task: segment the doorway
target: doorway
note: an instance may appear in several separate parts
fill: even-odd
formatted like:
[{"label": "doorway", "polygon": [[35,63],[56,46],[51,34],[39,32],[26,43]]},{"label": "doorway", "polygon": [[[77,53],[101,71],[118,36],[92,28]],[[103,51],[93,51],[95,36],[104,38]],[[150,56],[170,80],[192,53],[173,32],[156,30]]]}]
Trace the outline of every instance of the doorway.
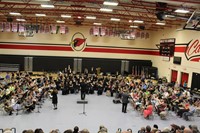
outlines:
[{"label": "doorway", "polygon": [[183,87],[184,83],[184,82],[188,83],[188,79],[189,75],[188,73],[181,72],[181,84]]},{"label": "doorway", "polygon": [[171,82],[175,82],[174,83],[177,81],[177,77],[178,71],[174,70],[172,70],[171,73]]}]

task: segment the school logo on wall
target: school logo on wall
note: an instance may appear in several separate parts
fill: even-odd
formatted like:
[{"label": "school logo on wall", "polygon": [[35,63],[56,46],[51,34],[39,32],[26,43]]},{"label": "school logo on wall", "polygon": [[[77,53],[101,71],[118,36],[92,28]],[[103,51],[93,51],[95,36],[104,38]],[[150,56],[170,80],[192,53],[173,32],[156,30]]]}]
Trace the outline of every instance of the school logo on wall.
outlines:
[{"label": "school logo on wall", "polygon": [[198,39],[194,40],[195,41],[191,40],[187,45],[185,52],[185,57],[186,55],[187,60],[191,61],[198,62],[200,61],[200,43]]},{"label": "school logo on wall", "polygon": [[76,51],[82,51],[86,46],[86,39],[82,33],[78,32],[76,33],[72,36],[72,38],[70,44],[73,50]]}]

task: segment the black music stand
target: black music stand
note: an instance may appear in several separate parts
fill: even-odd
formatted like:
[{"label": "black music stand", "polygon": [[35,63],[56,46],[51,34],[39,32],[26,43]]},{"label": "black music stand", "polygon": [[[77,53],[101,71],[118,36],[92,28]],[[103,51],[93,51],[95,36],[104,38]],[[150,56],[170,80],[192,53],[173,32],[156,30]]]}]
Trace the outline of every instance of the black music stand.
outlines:
[{"label": "black music stand", "polygon": [[82,115],[80,114],[82,114],[86,116],[87,116],[86,112],[85,111],[85,104],[88,104],[88,101],[84,100],[77,101],[78,104],[83,104],[83,112],[78,114]]}]

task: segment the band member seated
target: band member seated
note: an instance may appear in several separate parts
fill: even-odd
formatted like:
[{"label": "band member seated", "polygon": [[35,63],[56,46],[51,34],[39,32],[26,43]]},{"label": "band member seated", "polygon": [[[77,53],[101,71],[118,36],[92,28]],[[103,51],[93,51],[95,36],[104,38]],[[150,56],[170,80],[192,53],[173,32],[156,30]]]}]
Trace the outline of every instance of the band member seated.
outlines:
[{"label": "band member seated", "polygon": [[152,106],[151,102],[148,102],[146,109],[143,111],[143,115],[145,119],[149,118],[149,116],[151,116],[153,112],[153,104]]},{"label": "band member seated", "polygon": [[193,104],[189,107],[189,111],[188,112],[184,112],[183,115],[183,120],[184,118],[187,122],[189,119],[188,117],[193,115],[195,113],[196,109],[196,108]]},{"label": "band member seated", "polygon": [[9,112],[9,116],[10,115],[14,114],[12,112],[14,111],[12,107],[10,106],[8,102],[5,102],[4,105],[4,109],[8,114]]},{"label": "band member seated", "polygon": [[190,107],[189,103],[182,103],[179,107],[177,114],[177,116],[182,117],[182,116],[184,112],[188,112]]},{"label": "band member seated", "polygon": [[33,96],[28,96],[25,102],[25,108],[27,112],[30,112],[34,110],[35,108],[36,101],[31,97]]},{"label": "band member seated", "polygon": [[161,112],[165,111],[167,106],[164,101],[163,99],[160,99],[158,107],[157,105],[156,107],[158,115],[160,115]]}]

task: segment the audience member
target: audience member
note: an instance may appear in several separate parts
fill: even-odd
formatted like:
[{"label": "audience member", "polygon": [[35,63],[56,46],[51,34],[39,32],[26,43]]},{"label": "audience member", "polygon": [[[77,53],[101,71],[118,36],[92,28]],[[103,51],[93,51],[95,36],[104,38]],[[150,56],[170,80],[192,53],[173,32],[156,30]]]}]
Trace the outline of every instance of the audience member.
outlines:
[{"label": "audience member", "polygon": [[80,127],[76,126],[75,125],[73,133],[78,133],[79,132],[79,128]]},{"label": "audience member", "polygon": [[65,129],[64,133],[72,133],[74,132],[70,129],[66,130]]},{"label": "audience member", "polygon": [[90,133],[88,129],[84,129],[79,132],[81,133]]},{"label": "audience member", "polygon": [[189,128],[185,128],[183,132],[184,133],[193,133],[191,129]]},{"label": "audience member", "polygon": [[151,127],[148,125],[147,124],[145,131],[145,133],[151,133]]},{"label": "audience member", "polygon": [[34,133],[44,133],[42,129],[40,128],[37,129],[36,128]]}]

